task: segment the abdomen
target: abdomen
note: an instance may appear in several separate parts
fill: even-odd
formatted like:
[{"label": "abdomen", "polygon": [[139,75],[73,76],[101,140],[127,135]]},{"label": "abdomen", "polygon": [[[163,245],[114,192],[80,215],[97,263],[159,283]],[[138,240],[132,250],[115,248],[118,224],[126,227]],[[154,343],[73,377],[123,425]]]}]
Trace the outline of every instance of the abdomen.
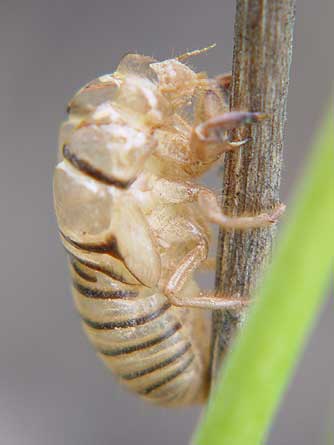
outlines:
[{"label": "abdomen", "polygon": [[[206,397],[206,379],[207,367],[198,344],[194,341],[193,334],[194,320],[199,314],[192,311],[171,306],[165,296],[158,292],[138,284],[130,283],[125,273],[120,275],[118,260],[108,260],[108,269],[99,266],[96,260],[100,254],[93,254],[95,262],[88,261],[89,253],[71,246],[64,240],[65,247],[70,251],[70,265],[73,284],[73,294],[76,306],[83,320],[84,330],[104,362],[127,388],[154,403],[168,406],[189,404],[199,402]],[[117,270],[117,274],[113,272],[112,262]]]}]

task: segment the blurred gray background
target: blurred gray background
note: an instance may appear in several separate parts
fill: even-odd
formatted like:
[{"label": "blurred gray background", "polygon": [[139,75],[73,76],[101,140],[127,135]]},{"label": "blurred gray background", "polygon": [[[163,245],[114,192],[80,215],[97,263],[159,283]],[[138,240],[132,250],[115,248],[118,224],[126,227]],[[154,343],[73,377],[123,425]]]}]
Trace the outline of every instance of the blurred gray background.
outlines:
[{"label": "blurred gray background", "polygon": [[[187,444],[201,411],[196,408],[173,411],[146,405],[119,387],[100,362],[81,331],[79,320],[73,308],[64,253],[59,241],[53,212],[51,182],[55,162],[58,125],[65,116],[65,104],[75,90],[99,74],[112,71],[123,54],[131,50],[162,58],[217,42],[217,49],[191,62],[199,69],[205,69],[211,74],[229,70],[231,65],[234,12],[234,2],[225,0],[114,1],[58,0],[0,0],[0,169],[1,235],[0,278],[1,282],[0,343],[0,443],[6,445],[34,445]],[[297,18],[288,110],[289,117],[281,199],[288,201],[305,158],[324,104],[328,100],[334,65],[332,32],[334,15],[333,0],[305,0],[297,2]],[[328,444],[326,433],[330,424],[330,394],[333,387],[334,363],[332,350],[333,326],[333,306],[328,304],[319,319],[277,418],[269,440],[270,445],[307,445]]]}]

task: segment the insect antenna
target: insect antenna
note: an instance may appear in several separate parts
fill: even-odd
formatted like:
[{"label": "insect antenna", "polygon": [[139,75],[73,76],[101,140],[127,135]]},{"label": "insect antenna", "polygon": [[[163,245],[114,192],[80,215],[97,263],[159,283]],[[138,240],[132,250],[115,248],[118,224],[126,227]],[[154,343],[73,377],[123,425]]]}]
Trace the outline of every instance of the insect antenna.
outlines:
[{"label": "insect antenna", "polygon": [[204,48],[191,51],[187,52],[175,57],[176,60],[181,61],[185,60],[191,57],[197,56],[206,52],[207,52],[212,49],[216,46],[216,43],[214,43]]}]

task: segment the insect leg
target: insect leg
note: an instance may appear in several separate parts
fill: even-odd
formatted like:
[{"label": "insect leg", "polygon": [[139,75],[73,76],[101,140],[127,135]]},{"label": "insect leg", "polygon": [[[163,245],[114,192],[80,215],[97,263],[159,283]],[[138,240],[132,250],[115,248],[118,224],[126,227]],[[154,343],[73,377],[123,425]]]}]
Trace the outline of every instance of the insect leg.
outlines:
[{"label": "insect leg", "polygon": [[248,124],[252,124],[257,123],[267,118],[268,116],[267,114],[258,112],[247,112],[231,111],[212,117],[204,122],[197,126],[197,132],[205,139],[210,138],[210,131],[219,130],[227,130],[240,127]]},{"label": "insect leg", "polygon": [[203,161],[212,158],[213,155],[218,156],[225,152],[237,149],[249,141],[249,137],[240,141],[231,141],[226,133],[227,130],[240,127],[245,125],[258,123],[267,118],[266,113],[252,112],[227,112],[210,118],[194,127],[192,133],[191,140],[190,142],[199,159]]},{"label": "insect leg", "polygon": [[189,252],[180,262],[169,278],[163,292],[169,299],[172,304],[176,306],[199,308],[215,310],[222,309],[240,309],[249,304],[249,300],[240,298],[239,295],[233,296],[229,296],[211,291],[202,291],[197,295],[192,295],[190,296],[182,294],[182,289],[192,274],[206,259],[207,251],[206,242],[200,241],[198,245]]},{"label": "insect leg", "polygon": [[219,76],[213,80],[208,79],[207,84],[203,92],[199,94],[195,110],[195,124],[191,132],[190,143],[192,151],[199,160],[205,162],[214,162],[223,152],[234,150],[246,143],[250,139],[245,139],[241,141],[231,141],[228,134],[228,130],[249,124],[254,124],[260,122],[268,116],[264,113],[239,111],[229,112],[228,107],[230,88],[232,78],[230,73]]},{"label": "insect leg", "polygon": [[210,222],[218,224],[226,230],[238,230],[251,229],[269,226],[277,222],[279,218],[283,213],[286,206],[280,202],[270,213],[264,213],[252,216],[228,216],[223,213],[217,201],[216,195],[208,190],[201,190],[198,195],[198,203],[204,213]]},{"label": "insect leg", "polygon": [[191,134],[190,142],[192,149],[199,161],[207,162],[216,159],[225,152],[226,152],[235,150],[251,140],[248,138],[238,141],[231,141],[225,131],[235,128],[240,127],[244,125],[257,123],[267,118],[267,115],[263,113],[253,112],[227,112],[215,116],[208,119],[194,127]]},{"label": "insect leg", "polygon": [[206,260],[208,249],[207,244],[204,240],[200,240],[198,245],[197,245],[189,252],[184,256],[170,276],[164,289],[163,290],[164,294],[169,297],[172,298],[179,293],[187,281],[191,276],[195,270],[199,267],[202,262]]},{"label": "insect leg", "polygon": [[250,304],[250,299],[240,298],[238,295],[234,297],[229,297],[223,294],[212,291],[201,291],[198,296],[194,296],[174,295],[168,298],[173,305],[181,307],[185,307],[214,310],[236,310],[244,308]]}]

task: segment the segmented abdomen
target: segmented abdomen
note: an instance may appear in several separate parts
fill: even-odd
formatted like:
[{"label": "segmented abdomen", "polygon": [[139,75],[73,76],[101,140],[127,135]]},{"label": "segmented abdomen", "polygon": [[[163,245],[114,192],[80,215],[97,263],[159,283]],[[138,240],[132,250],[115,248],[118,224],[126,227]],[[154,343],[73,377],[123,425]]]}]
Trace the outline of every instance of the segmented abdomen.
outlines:
[{"label": "segmented abdomen", "polygon": [[73,282],[73,293],[76,306],[83,320],[84,329],[104,362],[119,378],[121,382],[131,390],[155,403],[166,405],[178,405],[192,403],[198,399],[203,388],[203,364],[194,344],[191,339],[190,329],[185,322],[187,318],[187,311],[170,305],[165,296],[158,292],[140,285],[126,284],[120,275],[117,280],[110,270],[104,270],[82,258],[86,254],[72,246],[70,255],[71,271]]}]

